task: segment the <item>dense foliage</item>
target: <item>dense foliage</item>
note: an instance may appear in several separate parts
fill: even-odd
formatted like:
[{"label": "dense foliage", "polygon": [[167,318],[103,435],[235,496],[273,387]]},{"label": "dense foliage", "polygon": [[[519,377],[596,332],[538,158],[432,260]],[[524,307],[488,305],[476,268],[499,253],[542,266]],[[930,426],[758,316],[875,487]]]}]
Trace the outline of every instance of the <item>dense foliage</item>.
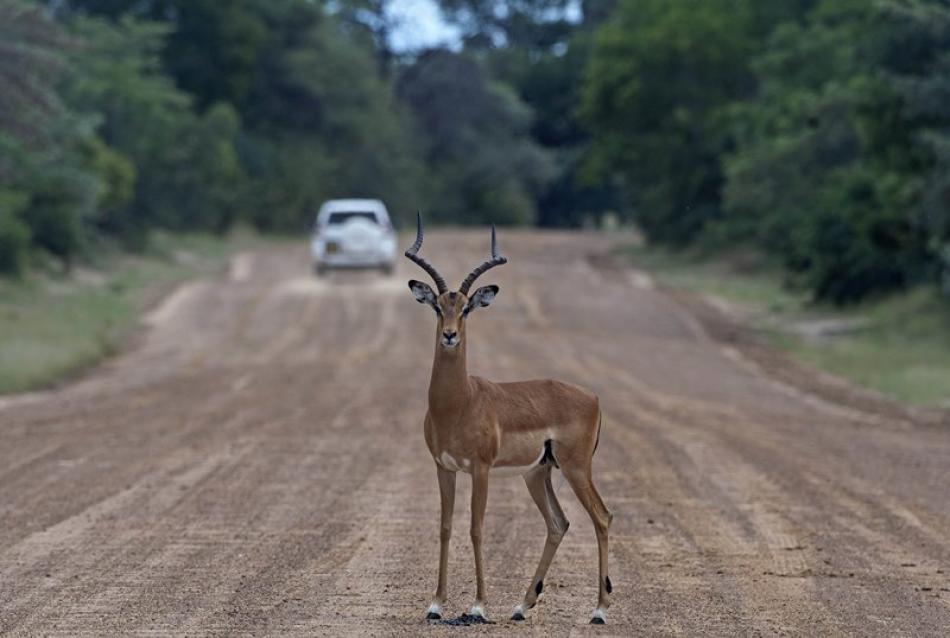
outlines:
[{"label": "dense foliage", "polygon": [[676,246],[700,243],[712,247],[754,246],[782,260],[793,281],[821,298],[848,303],[873,293],[930,281],[950,289],[950,8],[948,0],[795,0],[778,4],[747,0],[437,0],[444,17],[460,34],[457,48],[401,51],[391,48],[398,22],[390,0],[0,0],[0,267],[0,273],[20,273],[33,258],[53,257],[65,266],[106,240],[141,249],[153,228],[222,231],[242,220],[269,231],[301,231],[323,199],[341,196],[381,196],[401,220],[419,209],[441,222],[585,226],[608,216],[637,224],[651,240]]},{"label": "dense foliage", "polygon": [[426,132],[425,159],[430,168],[433,200],[440,203],[435,211],[436,219],[451,222],[474,223],[529,223],[533,222],[535,198],[551,172],[546,155],[526,135],[531,123],[530,112],[506,86],[490,82],[477,62],[467,57],[447,51],[431,51],[424,54],[402,74],[398,86],[398,94],[411,110],[417,122],[418,130]]},{"label": "dense foliage", "polygon": [[588,168],[598,176],[619,175],[625,183],[634,218],[652,240],[678,245],[702,240],[717,245],[753,244],[782,259],[793,278],[819,297],[847,303],[880,291],[950,276],[950,187],[947,132],[950,120],[950,6],[945,0],[825,0],[783,4],[779,14],[771,2],[621,0],[613,22],[599,31],[586,78],[582,114],[596,137]]},{"label": "dense foliage", "polygon": [[0,101],[0,272],[21,273],[31,255],[52,255],[66,265],[109,238],[131,248],[145,247],[150,229],[223,231],[242,218],[266,230],[299,231],[307,227],[321,199],[348,195],[380,196],[403,214],[430,202],[416,198],[424,173],[409,114],[397,104],[390,84],[377,73],[372,42],[347,32],[342,22],[320,5],[303,0],[218,2],[214,0],[82,0],[42,3],[23,0],[0,0],[0,79],[4,87]]}]

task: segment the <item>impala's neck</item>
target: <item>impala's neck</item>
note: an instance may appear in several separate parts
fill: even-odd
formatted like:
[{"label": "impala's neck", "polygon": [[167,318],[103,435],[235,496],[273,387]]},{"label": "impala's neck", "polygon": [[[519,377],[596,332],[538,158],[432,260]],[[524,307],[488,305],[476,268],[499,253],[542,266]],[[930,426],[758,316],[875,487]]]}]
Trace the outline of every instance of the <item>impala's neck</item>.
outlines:
[{"label": "impala's neck", "polygon": [[458,346],[451,348],[444,347],[437,335],[433,366],[429,389],[429,410],[436,417],[452,418],[464,409],[470,399],[471,391],[467,370],[466,355],[466,339],[462,338]]}]

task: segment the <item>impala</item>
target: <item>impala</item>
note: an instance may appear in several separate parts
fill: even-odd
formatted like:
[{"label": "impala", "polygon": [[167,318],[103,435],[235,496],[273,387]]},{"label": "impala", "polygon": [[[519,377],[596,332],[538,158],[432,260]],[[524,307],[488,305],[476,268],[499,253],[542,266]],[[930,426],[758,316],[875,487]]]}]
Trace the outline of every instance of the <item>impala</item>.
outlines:
[{"label": "impala", "polygon": [[524,614],[535,605],[543,589],[543,579],[569,525],[551,483],[552,468],[559,468],[592,520],[598,543],[599,562],[598,601],[590,623],[604,624],[612,586],[608,574],[608,530],[612,517],[593,484],[591,467],[600,432],[602,417],[597,396],[582,388],[552,379],[499,383],[468,374],[466,362],[466,321],[473,311],[491,305],[500,288],[490,284],[469,292],[476,279],[489,269],[507,263],[507,259],[499,255],[494,225],[491,232],[491,258],[474,269],[456,291],[449,291],[444,279],[433,266],[417,254],[423,242],[422,216],[418,216],[416,241],[404,254],[432,277],[438,291],[415,279],[408,282],[414,299],[433,308],[437,317],[436,343],[424,427],[425,440],[436,465],[441,501],[440,553],[438,581],[435,596],[427,610],[427,619],[441,619],[446,598],[448,558],[455,498],[456,474],[461,471],[472,476],[471,533],[475,564],[476,598],[468,614],[477,621],[486,621],[482,544],[482,529],[490,474],[521,474],[548,530],[541,558],[521,604],[514,609],[512,620],[524,620]]}]

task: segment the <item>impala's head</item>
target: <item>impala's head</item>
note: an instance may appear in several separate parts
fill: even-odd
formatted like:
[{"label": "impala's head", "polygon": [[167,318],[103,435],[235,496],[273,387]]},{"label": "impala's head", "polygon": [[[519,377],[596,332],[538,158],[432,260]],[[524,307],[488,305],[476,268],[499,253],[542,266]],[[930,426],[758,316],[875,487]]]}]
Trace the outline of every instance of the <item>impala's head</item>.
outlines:
[{"label": "impala's head", "polygon": [[464,341],[466,318],[476,309],[489,306],[500,289],[497,285],[482,286],[470,293],[471,286],[480,275],[491,268],[506,263],[507,259],[498,255],[495,229],[492,225],[491,248],[491,258],[474,269],[464,280],[457,291],[449,291],[444,279],[432,265],[416,254],[423,243],[421,215],[417,215],[417,236],[413,245],[406,251],[405,255],[429,274],[436,285],[437,291],[427,284],[416,280],[409,280],[409,287],[414,298],[419,302],[430,306],[437,315],[439,342],[443,348],[454,349]]}]

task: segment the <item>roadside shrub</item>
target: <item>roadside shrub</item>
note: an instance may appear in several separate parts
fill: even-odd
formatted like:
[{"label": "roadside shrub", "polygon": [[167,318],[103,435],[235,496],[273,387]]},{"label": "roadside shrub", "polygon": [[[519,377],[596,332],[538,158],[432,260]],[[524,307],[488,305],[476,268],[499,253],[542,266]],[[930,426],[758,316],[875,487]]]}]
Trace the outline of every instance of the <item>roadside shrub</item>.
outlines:
[{"label": "roadside shrub", "polygon": [[83,148],[86,163],[99,178],[94,219],[95,225],[105,231],[119,234],[123,227],[122,215],[128,215],[127,208],[134,196],[137,173],[135,164],[128,158],[108,146],[99,137],[90,137],[84,141]]},{"label": "roadside shrub", "polygon": [[80,250],[83,240],[83,219],[92,217],[95,207],[98,182],[95,177],[82,171],[68,170],[56,170],[47,168],[46,172],[33,176],[33,195],[22,215],[24,221],[30,229],[34,245],[61,259],[67,271]]},{"label": "roadside shrub", "polygon": [[[12,213],[0,210],[0,274],[11,276],[21,276],[25,267],[30,239],[30,229]],[[0,193],[0,207],[5,199]]]}]

